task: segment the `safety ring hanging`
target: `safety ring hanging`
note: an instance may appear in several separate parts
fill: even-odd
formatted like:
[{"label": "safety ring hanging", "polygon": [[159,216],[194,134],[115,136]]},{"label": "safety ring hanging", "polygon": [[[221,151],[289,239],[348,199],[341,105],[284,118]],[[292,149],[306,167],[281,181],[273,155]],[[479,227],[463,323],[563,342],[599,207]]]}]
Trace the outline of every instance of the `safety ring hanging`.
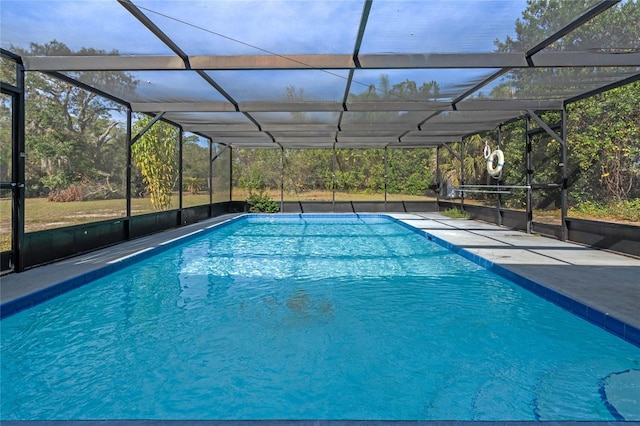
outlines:
[{"label": "safety ring hanging", "polygon": [[[488,156],[486,160],[487,164],[487,171],[489,175],[497,179],[499,179],[501,176],[502,169],[504,165],[504,154],[502,150],[496,149]],[[494,168],[494,163],[496,160],[497,156],[497,163]]]}]

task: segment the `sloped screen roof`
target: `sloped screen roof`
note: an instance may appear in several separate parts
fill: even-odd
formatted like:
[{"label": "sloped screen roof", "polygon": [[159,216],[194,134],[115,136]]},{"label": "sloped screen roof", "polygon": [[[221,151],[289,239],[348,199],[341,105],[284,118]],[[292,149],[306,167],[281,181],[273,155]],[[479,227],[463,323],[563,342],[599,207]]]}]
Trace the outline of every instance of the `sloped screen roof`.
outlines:
[{"label": "sloped screen roof", "polygon": [[[416,1],[362,0],[291,1],[287,0],[171,1],[149,0],[77,0],[21,1],[2,0],[2,49],[22,53],[26,70],[48,72],[81,82],[130,105],[134,112],[160,113],[186,130],[235,147],[376,147],[429,147],[462,139],[465,135],[494,129],[500,124],[523,115],[528,110],[561,109],[568,103],[593,93],[640,79],[640,32],[637,28],[610,28],[608,38],[586,40],[582,47],[558,49],[555,43],[576,31],[584,31],[621,5],[616,1],[580,0],[573,15],[560,14],[526,40],[518,40],[515,28],[528,4],[523,0],[420,0]],[[31,43],[43,45],[53,40],[64,43],[75,53],[41,52],[32,57]],[[119,86],[117,76],[127,73],[136,85]]]}]

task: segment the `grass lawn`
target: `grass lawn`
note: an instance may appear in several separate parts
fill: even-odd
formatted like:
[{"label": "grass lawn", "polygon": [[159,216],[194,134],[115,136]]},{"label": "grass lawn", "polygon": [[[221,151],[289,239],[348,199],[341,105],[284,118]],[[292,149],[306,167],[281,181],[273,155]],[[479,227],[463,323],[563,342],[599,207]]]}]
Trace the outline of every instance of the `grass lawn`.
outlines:
[{"label": "grass lawn", "polygon": [[[126,203],[125,199],[64,202],[51,202],[43,198],[26,198],[25,203],[25,232],[30,232],[124,217],[126,213]],[[0,251],[11,250],[11,200],[3,197],[0,201]],[[332,201],[332,194],[328,191],[316,191],[300,194],[284,194],[284,201]],[[360,194],[340,193],[336,192],[335,197],[336,201],[384,201],[384,194]],[[155,212],[149,198],[133,198],[132,203],[132,214],[137,215]],[[209,194],[183,194],[183,207],[190,207],[209,204]],[[409,201],[430,199],[423,196],[417,196],[397,194],[388,194],[387,201]],[[233,189],[233,197],[234,201],[244,201],[248,196],[248,192],[241,189]],[[268,195],[275,201],[280,202],[280,191],[267,191]],[[179,203],[178,196],[174,195],[172,199],[172,207],[176,209]],[[214,202],[223,201],[214,196]]]},{"label": "grass lawn", "polygon": [[[25,204],[25,232],[30,232],[124,217],[126,213],[126,203],[125,199],[70,202],[50,202],[43,198],[27,198]],[[0,251],[11,250],[11,200],[3,197],[0,201]],[[297,194],[284,193],[284,201],[332,201],[332,193],[328,191],[315,191]],[[348,193],[335,192],[335,201],[384,201],[384,194]],[[624,217],[597,217],[572,209],[568,212],[570,217],[640,225],[640,222]],[[559,225],[561,218],[560,210],[534,210],[534,221]],[[132,202],[132,215],[151,213],[156,211],[148,198],[134,198]],[[209,204],[209,194],[183,194],[183,208]],[[435,200],[435,197],[398,194],[387,194],[387,201],[416,201]],[[232,193],[234,202],[247,200],[248,191],[235,188]],[[464,203],[495,206],[493,202],[466,199]],[[280,190],[265,191],[276,202],[280,201]],[[173,195],[172,200],[173,209],[178,207],[178,195]],[[223,201],[224,195],[214,196],[214,202]]]}]

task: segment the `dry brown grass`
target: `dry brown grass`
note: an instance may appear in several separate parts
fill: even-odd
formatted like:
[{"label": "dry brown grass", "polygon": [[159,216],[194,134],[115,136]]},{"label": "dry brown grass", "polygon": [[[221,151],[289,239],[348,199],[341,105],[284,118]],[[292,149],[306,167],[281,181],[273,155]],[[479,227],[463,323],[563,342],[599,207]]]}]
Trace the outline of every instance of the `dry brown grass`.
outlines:
[{"label": "dry brown grass", "polygon": [[[25,232],[30,232],[124,217],[126,213],[126,203],[125,199],[60,202],[51,202],[44,198],[27,198],[25,202]],[[3,197],[0,201],[0,251],[11,250],[11,200]],[[314,191],[297,194],[284,193],[284,201],[332,201],[332,195],[330,191]],[[380,194],[345,193],[336,192],[335,201],[384,201],[384,196]],[[148,198],[134,198],[132,202],[132,214],[136,215],[156,212]],[[200,194],[194,195],[185,193],[183,197],[183,207],[190,207],[209,204],[209,194]],[[387,201],[409,201],[430,199],[423,196],[416,196],[397,194],[388,194]],[[236,188],[232,191],[233,201],[244,201],[248,196],[248,191]],[[280,191],[265,191],[274,201],[280,201],[281,197]],[[177,208],[179,201],[175,194],[172,198],[172,207]],[[214,202],[223,201],[214,195]]]}]

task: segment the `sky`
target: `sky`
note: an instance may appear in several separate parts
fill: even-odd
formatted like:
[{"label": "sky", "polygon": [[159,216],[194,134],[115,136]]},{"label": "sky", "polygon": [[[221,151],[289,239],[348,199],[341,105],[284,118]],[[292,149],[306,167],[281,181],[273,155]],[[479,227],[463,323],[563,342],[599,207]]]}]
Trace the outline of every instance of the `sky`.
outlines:
[{"label": "sky", "polygon": [[[213,54],[251,54],[352,53],[363,8],[364,0],[231,0],[134,0],[135,4],[190,55]],[[516,20],[526,6],[525,0],[425,0],[393,2],[388,0],[374,0],[361,51],[365,53],[470,52],[487,52],[494,49],[493,40],[513,34]],[[92,47],[107,50],[117,49],[121,54],[170,54],[169,50],[115,0],[1,0],[0,7],[2,48],[13,46],[26,47],[29,42],[44,43],[53,39],[63,42],[75,50],[81,47]]]},{"label": "sky", "polygon": [[[338,54],[352,54],[354,48],[364,0],[133,0],[135,4],[189,55]],[[361,53],[443,53],[488,52],[495,50],[494,41],[514,34],[515,23],[526,6],[526,0],[406,0],[402,1],[374,0],[361,47]],[[6,49],[16,46],[27,49],[29,42],[43,44],[55,39],[66,44],[73,50],[90,47],[107,51],[117,50],[120,54],[173,55],[172,51],[167,47],[115,0],[0,0],[1,46]],[[317,72],[312,77],[299,75],[292,71],[267,71],[255,74],[226,72],[210,72],[242,100],[276,100],[290,83],[302,88],[310,99],[339,101],[348,75],[343,71]],[[450,91],[466,89],[493,70],[393,70],[389,72],[393,84],[409,79],[419,84],[436,79],[444,89],[464,79],[467,83]],[[140,89],[158,101],[171,98],[171,88],[177,77],[165,72],[144,72],[140,80],[149,83]],[[382,70],[358,70],[351,92],[361,93],[371,84],[377,84]],[[265,92],[253,92],[247,87],[257,87],[262,81]],[[200,88],[192,85],[194,96]],[[265,86],[264,81],[271,81],[271,88]]]}]

